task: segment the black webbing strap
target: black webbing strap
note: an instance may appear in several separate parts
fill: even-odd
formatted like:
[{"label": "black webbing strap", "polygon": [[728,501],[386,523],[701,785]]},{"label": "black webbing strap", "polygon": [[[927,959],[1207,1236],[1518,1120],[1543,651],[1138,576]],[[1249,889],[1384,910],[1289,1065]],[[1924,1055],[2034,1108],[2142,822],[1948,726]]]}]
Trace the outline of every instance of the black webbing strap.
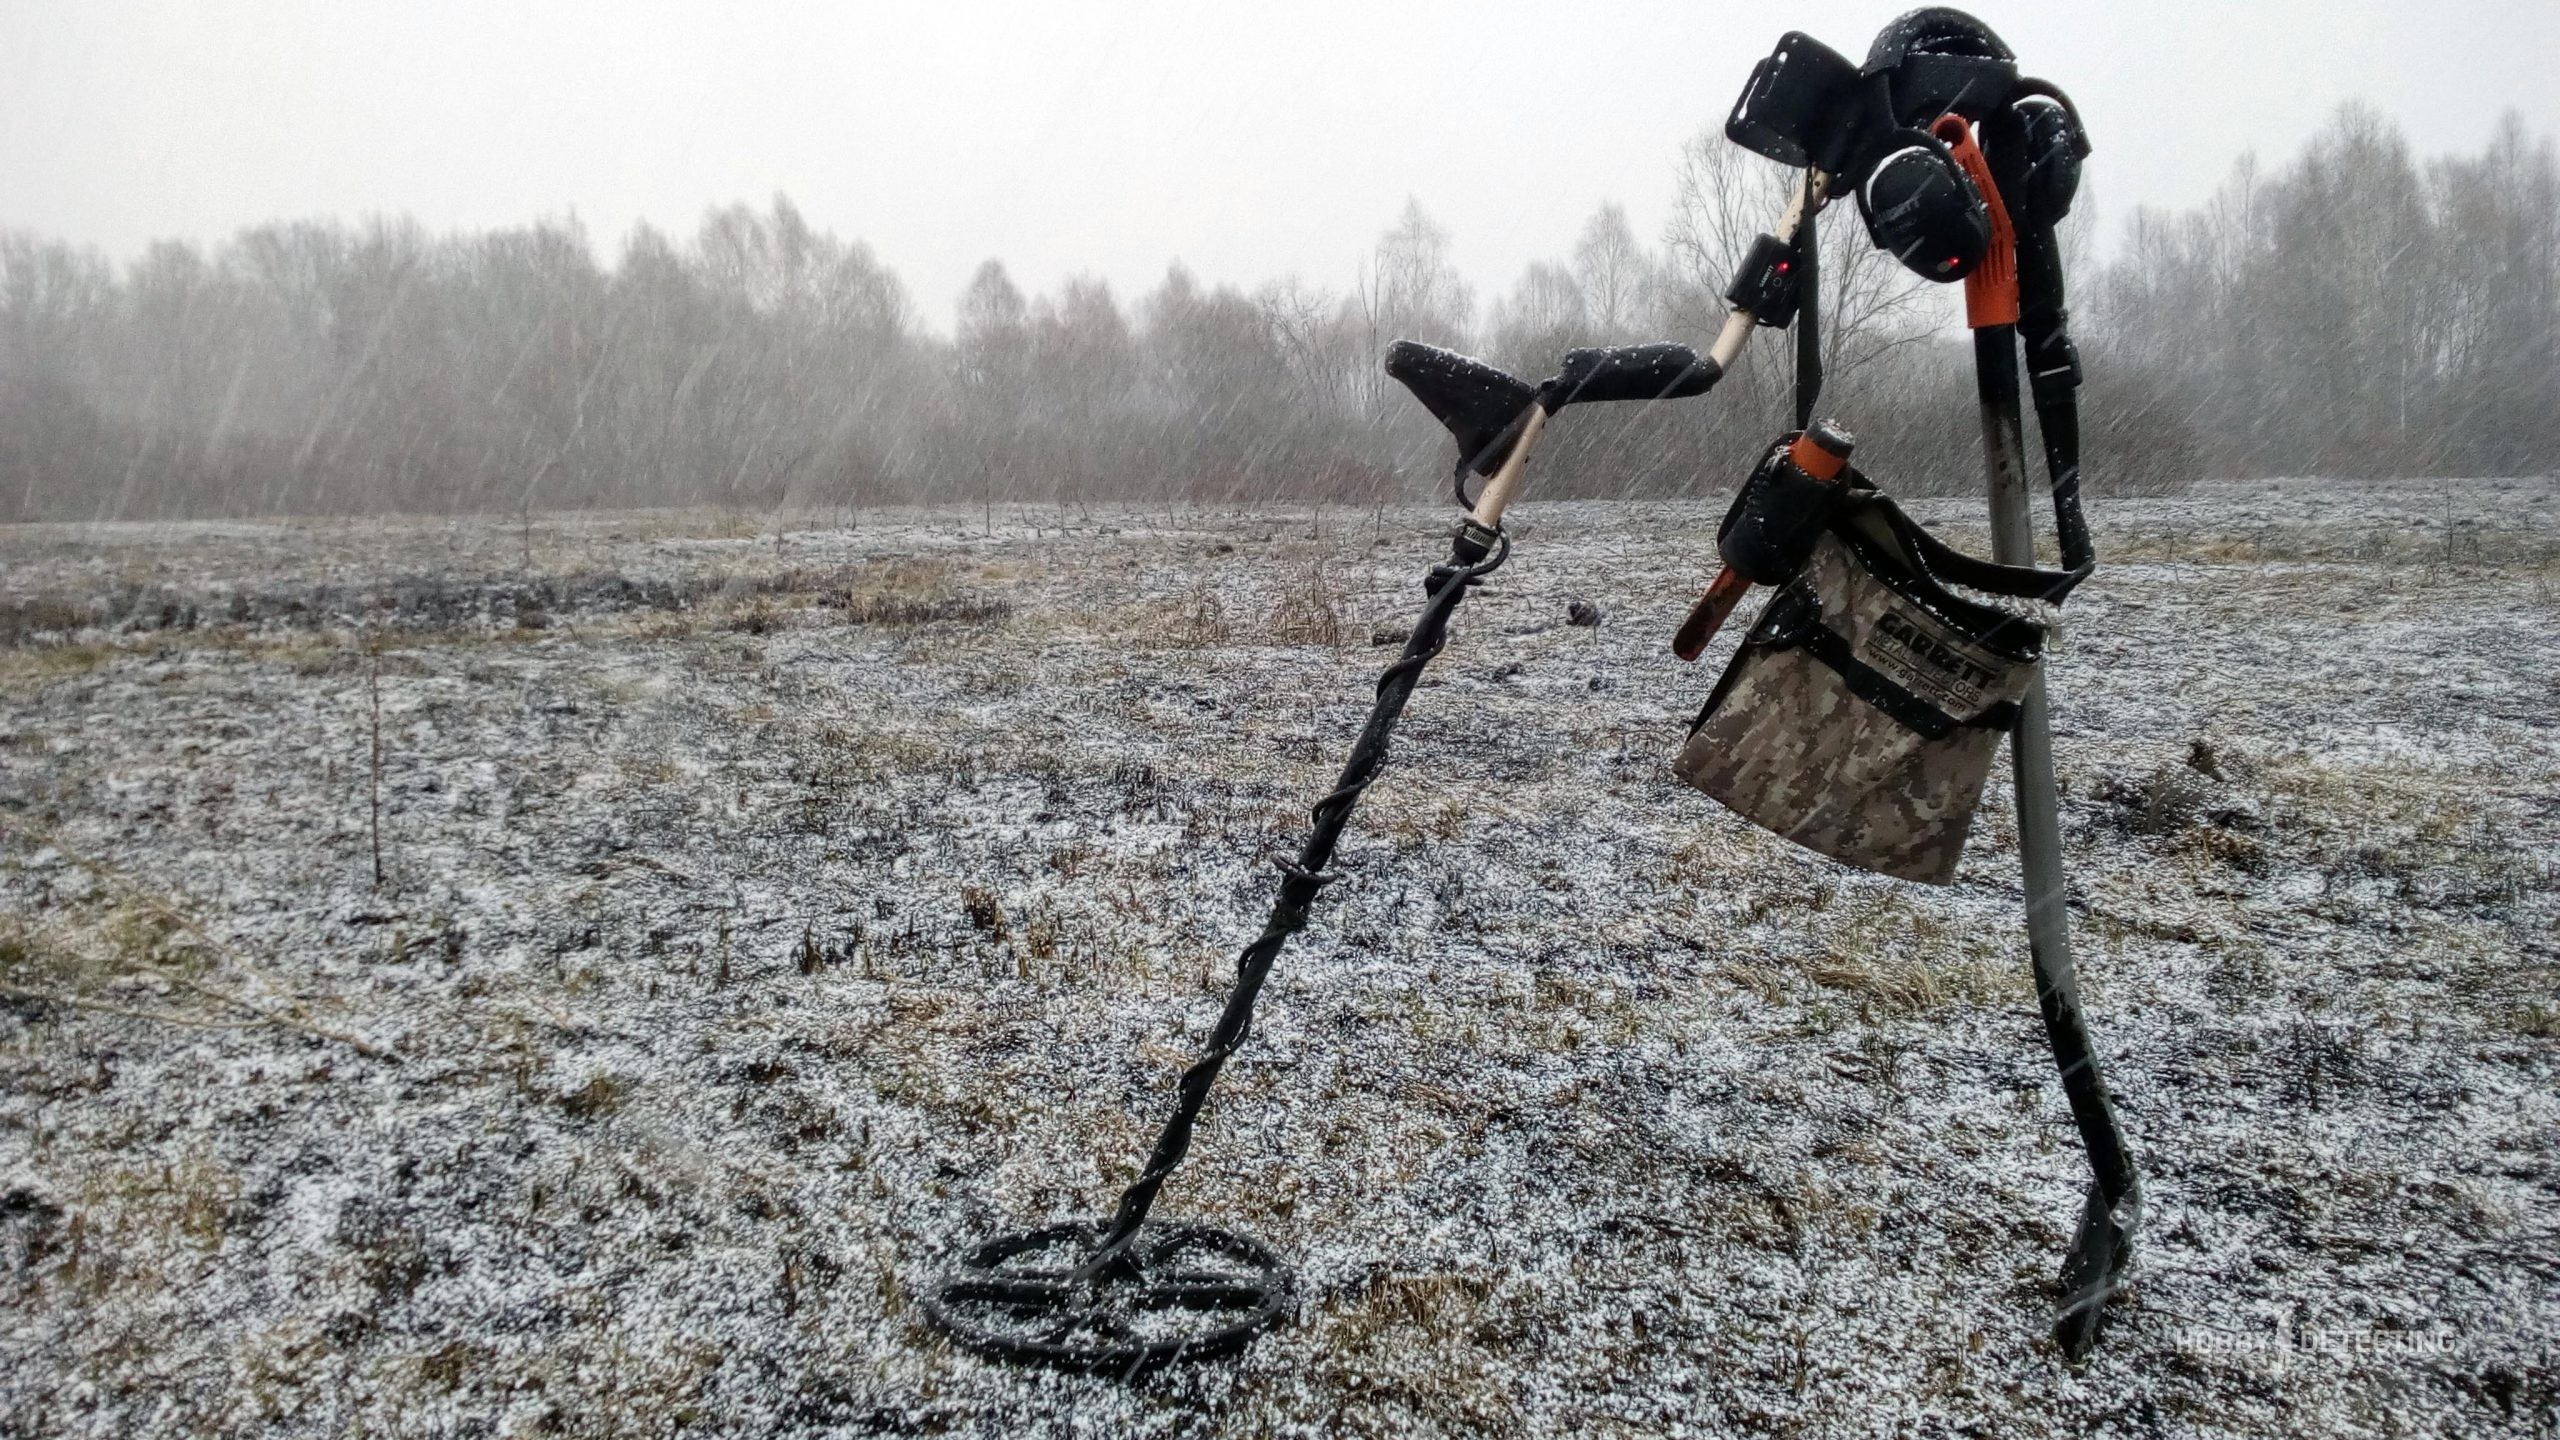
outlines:
[{"label": "black webbing strap", "polygon": [[2015,726],[2019,707],[2005,700],[1970,718],[1956,718],[1859,660],[1847,641],[1827,625],[1818,622],[1803,628],[1792,642],[1837,673],[1851,693],[1900,724],[1930,740],[1941,740],[1963,728],[1981,728],[2005,731]]},{"label": "black webbing strap", "polygon": [[1879,493],[1865,499],[1859,511],[1880,517],[1905,554],[1896,556],[1880,553],[1849,523],[1834,529],[1879,572],[1915,567],[1922,578],[1942,586],[1953,585],[1995,596],[2057,603],[2088,576],[2088,569],[2074,566],[2057,572],[2034,566],[2000,564],[1954,549],[1921,526],[1888,497]]},{"label": "black webbing strap", "polygon": [[1795,319],[1797,352],[1794,379],[1795,429],[1801,432],[1810,428],[1825,378],[1822,349],[1820,290],[1820,243],[1817,219],[1821,207],[1813,201],[1813,173],[1809,167],[1801,177],[1805,201],[1796,234],[1792,238],[1800,298]]},{"label": "black webbing strap", "polygon": [[[2060,216],[2046,213],[2030,194],[2028,142],[2014,106],[2003,106],[1984,122],[1985,149],[2015,228],[2015,251],[2019,304],[2016,331],[2024,353],[2025,377],[2036,413],[2056,517],[2056,536],[2064,569],[2078,571],[2094,566],[2094,547],[2081,505],[2081,435],[2076,395],[2082,379],[2079,358],[2069,335],[2064,265],[2055,225]],[[2017,95],[2046,95],[2068,108],[2058,89],[2030,79],[2019,85]]]},{"label": "black webbing strap", "polygon": [[1857,496],[1835,522],[1831,531],[1869,575],[1911,605],[1946,623],[1978,646],[2017,661],[2032,661],[2040,655],[2047,627],[2039,620],[1949,590],[1956,585],[1981,595],[2058,603],[2089,573],[1997,564],[1957,551],[1938,540],[1880,492]]},{"label": "black webbing strap", "polygon": [[2022,226],[2016,239],[2021,302],[2017,332],[2024,348],[2026,376],[2038,421],[2055,510],[2057,540],[2065,569],[2082,571],[2094,565],[2094,547],[2081,504],[2080,428],[2076,397],[2082,376],[2076,350],[2068,335],[2060,245],[2050,224]]}]

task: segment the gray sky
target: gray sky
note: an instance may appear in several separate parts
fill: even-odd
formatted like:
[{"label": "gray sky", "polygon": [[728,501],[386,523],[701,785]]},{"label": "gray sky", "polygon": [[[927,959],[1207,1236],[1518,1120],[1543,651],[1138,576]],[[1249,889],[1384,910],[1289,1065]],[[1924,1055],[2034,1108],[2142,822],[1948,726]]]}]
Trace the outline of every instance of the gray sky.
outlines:
[{"label": "gray sky", "polygon": [[[291,0],[0,0],[0,222],[132,253],[155,236],[216,239],[263,219],[407,211],[439,231],[576,213],[608,260],[637,219],[688,235],[706,205],[788,192],[816,225],[870,241],[938,327],[976,262],[995,255],[1032,289],[1090,271],[1134,297],[1178,257],[1206,278],[1250,283],[1290,272],[1341,287],[1409,193],[1453,232],[1458,262],[1487,297],[1534,259],[1560,255],[1599,202],[1621,200],[1648,239],[1661,229],[1680,141],[1723,115],[1752,64],[1786,28],[1802,28],[1856,57],[1899,3],[1550,3],[1315,0],[1252,6],[1160,0],[659,4],[636,0],[448,0],[435,4]],[[1976,12],[2083,105],[2099,145],[2090,173],[2108,235],[2135,202],[2188,205],[2206,196],[2241,149],[2286,156],[2344,99],[2366,97],[2400,120],[2421,155],[2476,149],[2509,106],[2546,134],[2560,128],[2560,1],[2190,0],[1982,2]]]}]

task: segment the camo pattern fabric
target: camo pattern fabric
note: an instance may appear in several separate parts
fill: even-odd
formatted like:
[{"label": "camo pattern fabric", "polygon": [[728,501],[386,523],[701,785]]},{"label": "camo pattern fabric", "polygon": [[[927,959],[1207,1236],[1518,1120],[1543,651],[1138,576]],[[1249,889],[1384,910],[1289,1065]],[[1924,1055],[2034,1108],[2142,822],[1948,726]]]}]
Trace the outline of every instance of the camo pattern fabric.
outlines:
[{"label": "camo pattern fabric", "polygon": [[[2001,626],[2007,645],[1991,646],[1874,577],[1836,533],[1825,533],[1803,571],[1775,598],[1740,650],[1676,760],[1675,773],[1749,820],[1824,855],[1883,874],[1929,884],[1946,884],[1953,878],[1990,765],[2008,731],[1989,725],[1958,725],[1934,740],[1900,722],[1857,694],[1838,669],[1788,638],[1786,612],[1827,628],[1875,675],[1959,722],[1997,714],[2030,686],[2044,628],[2032,619],[2010,617]],[[1812,597],[1818,614],[1787,604],[1786,589]]]}]

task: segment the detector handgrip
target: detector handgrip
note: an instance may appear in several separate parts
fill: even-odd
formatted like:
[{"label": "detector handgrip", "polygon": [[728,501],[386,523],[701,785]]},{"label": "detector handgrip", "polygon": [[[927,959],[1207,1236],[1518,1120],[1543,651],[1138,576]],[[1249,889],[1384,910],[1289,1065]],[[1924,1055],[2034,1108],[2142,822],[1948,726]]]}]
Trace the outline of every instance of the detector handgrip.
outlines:
[{"label": "detector handgrip", "polygon": [[1721,376],[1721,368],[1701,359],[1687,344],[1655,343],[1620,347],[1580,348],[1567,352],[1557,376],[1541,389],[1541,401],[1551,412],[1569,403],[1682,398],[1706,393]]}]

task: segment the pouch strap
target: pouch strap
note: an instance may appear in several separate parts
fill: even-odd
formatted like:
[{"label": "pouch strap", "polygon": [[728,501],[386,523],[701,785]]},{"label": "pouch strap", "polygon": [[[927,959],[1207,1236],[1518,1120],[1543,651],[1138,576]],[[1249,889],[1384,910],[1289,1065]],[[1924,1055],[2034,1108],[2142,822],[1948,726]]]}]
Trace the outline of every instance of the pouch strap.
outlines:
[{"label": "pouch strap", "polygon": [[1866,498],[1866,507],[1880,514],[1921,573],[1939,583],[1957,585],[1989,594],[2060,604],[2093,569],[2093,565],[2055,571],[2033,566],[2014,566],[1983,560],[1950,547],[1915,521],[1887,496],[1878,492]]},{"label": "pouch strap", "polygon": [[1847,641],[1827,625],[1818,623],[1807,628],[1797,642],[1806,652],[1836,672],[1852,694],[1900,724],[1930,740],[1940,740],[1965,727],[2007,731],[2015,726],[2020,708],[2012,701],[1999,702],[1973,717],[1959,719],[1894,682],[1856,657]]},{"label": "pouch strap", "polygon": [[1980,645],[2023,662],[2039,658],[2048,629],[2045,623],[1948,588],[1957,585],[1978,595],[2057,603],[2088,573],[2002,565],[1978,559],[1943,544],[1884,495],[1861,495],[1836,518],[1832,531],[1868,576]]},{"label": "pouch strap", "polygon": [[2013,731],[2022,712],[2015,701],[2002,701],[1971,717],[1954,717],[1858,659],[1848,642],[1823,621],[1819,601],[1800,584],[1790,584],[1776,593],[1753,632],[1736,653],[1691,727],[1693,735],[1723,703],[1751,654],[1770,654],[1799,648],[1834,671],[1854,696],[1925,739],[1941,740],[1963,728]]}]

